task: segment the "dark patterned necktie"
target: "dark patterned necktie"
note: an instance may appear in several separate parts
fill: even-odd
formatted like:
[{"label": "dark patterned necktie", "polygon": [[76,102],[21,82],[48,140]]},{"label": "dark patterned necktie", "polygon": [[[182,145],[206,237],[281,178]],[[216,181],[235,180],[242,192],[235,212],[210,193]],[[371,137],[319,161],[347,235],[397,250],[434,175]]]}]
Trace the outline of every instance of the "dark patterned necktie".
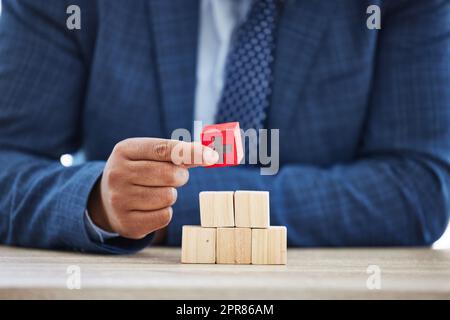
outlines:
[{"label": "dark patterned necktie", "polygon": [[216,116],[216,123],[221,123],[239,121],[242,129],[246,130],[250,128],[259,129],[264,127],[270,102],[272,78],[272,66],[274,59],[275,35],[278,11],[278,0],[254,0],[247,20],[237,31],[227,62],[225,84]]}]

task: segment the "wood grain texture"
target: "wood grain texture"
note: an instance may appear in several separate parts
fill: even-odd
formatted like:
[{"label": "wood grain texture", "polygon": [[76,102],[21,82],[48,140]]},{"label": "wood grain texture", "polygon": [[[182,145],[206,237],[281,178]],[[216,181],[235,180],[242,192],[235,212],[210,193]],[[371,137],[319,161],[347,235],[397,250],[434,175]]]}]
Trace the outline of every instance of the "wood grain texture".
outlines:
[{"label": "wood grain texture", "polygon": [[212,191],[204,191],[199,193],[201,226],[204,227],[235,227],[234,213],[234,209],[233,196],[234,192],[230,191],[222,191],[218,192]]},{"label": "wood grain texture", "polygon": [[221,264],[251,264],[251,228],[217,228],[217,241],[216,252],[217,254],[216,263]]},{"label": "wood grain texture", "polygon": [[215,263],[216,259],[216,228],[203,228],[199,226],[183,226],[182,231],[182,246],[181,263]]},{"label": "wood grain texture", "polygon": [[[288,249],[288,265],[238,265],[180,264],[180,248],[148,248],[134,255],[114,256],[0,247],[0,299],[270,299],[450,299],[450,250],[437,250],[419,248]],[[71,265],[78,265],[81,269],[81,290],[67,290],[67,268]],[[369,290],[366,285],[369,275],[367,269],[369,265],[378,265],[381,271],[381,290]]]},{"label": "wood grain texture", "polygon": [[234,195],[235,221],[237,227],[266,228],[270,226],[270,215],[269,192],[265,191],[236,191]]},{"label": "wood grain texture", "polygon": [[287,231],[286,227],[280,226],[275,226],[264,229],[252,229],[252,264],[271,264],[275,265],[280,264],[282,265],[287,263]]}]

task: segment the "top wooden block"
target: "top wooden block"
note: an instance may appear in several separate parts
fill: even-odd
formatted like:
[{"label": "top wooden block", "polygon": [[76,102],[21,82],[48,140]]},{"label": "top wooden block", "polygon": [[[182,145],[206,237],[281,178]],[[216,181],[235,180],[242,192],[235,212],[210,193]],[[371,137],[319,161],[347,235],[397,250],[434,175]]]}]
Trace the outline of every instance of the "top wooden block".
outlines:
[{"label": "top wooden block", "polygon": [[269,193],[268,191],[236,191],[234,195],[235,221],[236,227],[259,228],[268,228],[270,225],[270,216]]},{"label": "top wooden block", "polygon": [[235,227],[233,196],[234,192],[223,191],[219,192],[208,191],[204,191],[199,193],[201,226],[204,227]]}]

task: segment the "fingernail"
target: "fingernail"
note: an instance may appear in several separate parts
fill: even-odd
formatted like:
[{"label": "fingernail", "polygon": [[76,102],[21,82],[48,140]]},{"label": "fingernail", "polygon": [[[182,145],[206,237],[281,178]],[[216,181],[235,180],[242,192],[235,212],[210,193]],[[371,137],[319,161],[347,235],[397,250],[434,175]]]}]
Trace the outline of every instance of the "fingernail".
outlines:
[{"label": "fingernail", "polygon": [[176,198],[177,200],[177,189],[176,188],[172,188],[172,192],[175,200]]},{"label": "fingernail", "polygon": [[209,148],[204,151],[204,159],[207,165],[208,164],[214,164],[219,160],[219,156],[217,152]]},{"label": "fingernail", "polygon": [[179,169],[177,173],[179,178],[183,180],[185,180],[187,177],[188,171],[185,169]]}]

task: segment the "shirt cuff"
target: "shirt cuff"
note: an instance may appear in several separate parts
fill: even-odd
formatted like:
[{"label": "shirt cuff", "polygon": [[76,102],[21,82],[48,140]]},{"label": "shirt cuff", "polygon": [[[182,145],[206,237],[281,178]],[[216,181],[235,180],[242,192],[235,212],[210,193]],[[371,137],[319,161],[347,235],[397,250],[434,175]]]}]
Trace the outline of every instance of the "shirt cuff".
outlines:
[{"label": "shirt cuff", "polygon": [[88,213],[88,210],[85,210],[85,224],[88,235],[91,239],[93,241],[101,243],[104,243],[106,240],[114,238],[119,237],[119,234],[115,233],[108,232],[100,228],[94,224],[90,217]]}]

